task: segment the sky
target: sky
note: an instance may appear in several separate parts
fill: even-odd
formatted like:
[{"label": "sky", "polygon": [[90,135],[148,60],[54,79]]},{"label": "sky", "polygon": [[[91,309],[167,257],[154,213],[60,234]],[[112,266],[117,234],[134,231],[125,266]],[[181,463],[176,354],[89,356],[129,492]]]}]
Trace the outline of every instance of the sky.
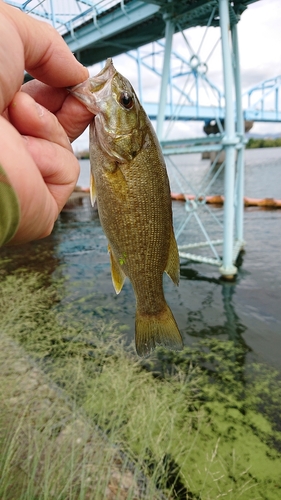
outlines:
[{"label": "sky", "polygon": [[[241,17],[238,27],[241,69],[242,88],[244,92],[260,82],[281,74],[281,0],[259,0],[248,7]],[[208,60],[208,68],[207,77],[223,91],[221,50],[219,42]],[[142,85],[144,101],[158,101],[160,89],[160,79],[150,71],[142,70]],[[130,80],[138,94],[138,86],[136,64],[126,54],[114,58],[114,64],[117,70]],[[203,122],[177,122],[170,133],[169,138],[192,137],[202,136]],[[202,62],[206,61],[216,42],[220,37],[220,28],[209,28],[202,44],[199,55]],[[198,51],[205,29],[199,27],[186,30],[185,34],[195,54]],[[255,123],[251,132],[261,134],[281,133],[281,123]],[[173,49],[183,55],[188,61],[192,55],[181,33],[174,35],[173,44]],[[88,137],[88,132],[85,132],[74,144],[74,150],[87,149]],[[89,69],[92,76],[100,71],[101,65],[96,65]],[[194,89],[189,81],[186,90],[191,96]],[[202,89],[202,104],[208,104],[208,100]],[[145,47],[140,50],[144,53],[149,52],[149,48]],[[159,69],[162,63],[159,56]],[[183,78],[181,84],[185,84]],[[246,108],[246,101],[243,102]],[[268,105],[270,110],[270,101]]]}]

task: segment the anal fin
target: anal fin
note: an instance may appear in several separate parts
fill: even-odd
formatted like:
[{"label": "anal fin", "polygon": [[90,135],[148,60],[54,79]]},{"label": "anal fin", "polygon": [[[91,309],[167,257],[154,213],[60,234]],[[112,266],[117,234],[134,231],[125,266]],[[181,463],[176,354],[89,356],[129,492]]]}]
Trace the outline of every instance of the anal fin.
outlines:
[{"label": "anal fin", "polygon": [[108,250],[110,255],[111,271],[113,285],[115,290],[116,294],[119,294],[122,289],[126,276],[122,269],[120,265],[117,261],[110,247],[110,245],[108,245]]},{"label": "anal fin", "polygon": [[96,199],[96,193],[94,177],[92,173],[90,173],[90,198],[92,207],[94,207],[94,206]]}]

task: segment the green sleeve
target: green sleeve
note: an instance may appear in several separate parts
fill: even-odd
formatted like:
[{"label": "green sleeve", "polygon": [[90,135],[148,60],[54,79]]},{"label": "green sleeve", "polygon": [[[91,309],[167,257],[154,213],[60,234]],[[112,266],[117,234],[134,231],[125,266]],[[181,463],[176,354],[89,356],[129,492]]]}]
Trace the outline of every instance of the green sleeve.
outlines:
[{"label": "green sleeve", "polygon": [[12,187],[10,186],[9,181],[3,169],[0,164],[0,246],[1,246],[8,242],[14,235],[18,227],[20,218],[20,209],[17,197]]}]

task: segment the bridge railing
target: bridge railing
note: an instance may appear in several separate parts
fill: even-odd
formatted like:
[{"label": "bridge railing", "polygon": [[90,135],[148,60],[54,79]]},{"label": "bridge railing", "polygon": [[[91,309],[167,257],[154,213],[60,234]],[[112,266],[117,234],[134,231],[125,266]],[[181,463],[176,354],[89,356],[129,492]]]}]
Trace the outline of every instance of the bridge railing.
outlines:
[{"label": "bridge railing", "polygon": [[280,91],[281,83],[281,75],[264,81],[254,86],[243,95],[247,98],[247,107],[245,111],[245,115],[246,119],[258,121],[269,121],[274,122],[281,121],[280,101],[281,97]]},{"label": "bridge railing", "polygon": [[73,32],[73,30],[83,24],[92,20],[96,28],[98,28],[98,24],[97,20],[98,16],[107,12],[118,6],[125,13],[124,0],[62,0],[58,1],[54,0],[30,0],[20,1],[8,0],[8,3],[18,8],[27,13],[51,23],[62,35],[68,32]]},{"label": "bridge railing", "polygon": [[[203,60],[199,54],[202,43],[196,53],[192,50],[185,34],[183,33],[188,49],[183,54],[173,50],[171,59],[169,80],[170,84],[167,101],[165,117],[170,121],[170,128],[173,122],[185,120],[195,120],[208,121],[213,119],[218,122],[224,118],[224,108],[225,104],[224,93],[208,76],[208,60]],[[126,16],[126,6],[124,0],[6,0],[12,5],[33,16],[38,17],[52,24],[62,34],[69,32],[76,36],[74,30],[79,26],[85,23],[93,23],[93,31],[98,32],[100,20],[105,16],[113,14],[117,10]],[[276,122],[281,121],[281,95],[280,91],[281,81],[281,75],[260,83],[245,92],[243,96],[244,119],[251,121]],[[127,52],[128,56],[137,62],[139,73],[141,67],[149,70],[159,77],[160,83],[162,75],[162,63],[164,55],[165,40],[159,40],[145,47],[144,51],[140,49]],[[148,114],[153,119],[157,116],[158,110],[157,98],[152,102],[148,103],[144,94],[140,75],[138,88],[140,99],[145,105]]]}]

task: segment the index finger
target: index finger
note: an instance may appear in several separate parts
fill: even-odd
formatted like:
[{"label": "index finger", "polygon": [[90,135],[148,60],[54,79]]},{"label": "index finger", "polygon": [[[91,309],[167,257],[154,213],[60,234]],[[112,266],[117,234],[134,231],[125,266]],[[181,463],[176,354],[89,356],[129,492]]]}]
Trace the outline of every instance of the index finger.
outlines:
[{"label": "index finger", "polygon": [[79,136],[93,119],[93,114],[87,110],[87,108],[75,98],[69,94],[65,88],[54,88],[44,84],[35,79],[22,86],[22,91],[29,94],[36,102],[42,105],[50,111],[54,113],[68,136],[71,142]]},{"label": "index finger", "polygon": [[88,70],[78,62],[58,32],[50,25],[45,22],[36,20],[17,9],[0,2],[2,12],[8,17],[10,21],[16,28],[21,39],[24,48],[25,68],[31,75],[49,85],[57,87],[67,87],[83,81],[88,78]]}]

